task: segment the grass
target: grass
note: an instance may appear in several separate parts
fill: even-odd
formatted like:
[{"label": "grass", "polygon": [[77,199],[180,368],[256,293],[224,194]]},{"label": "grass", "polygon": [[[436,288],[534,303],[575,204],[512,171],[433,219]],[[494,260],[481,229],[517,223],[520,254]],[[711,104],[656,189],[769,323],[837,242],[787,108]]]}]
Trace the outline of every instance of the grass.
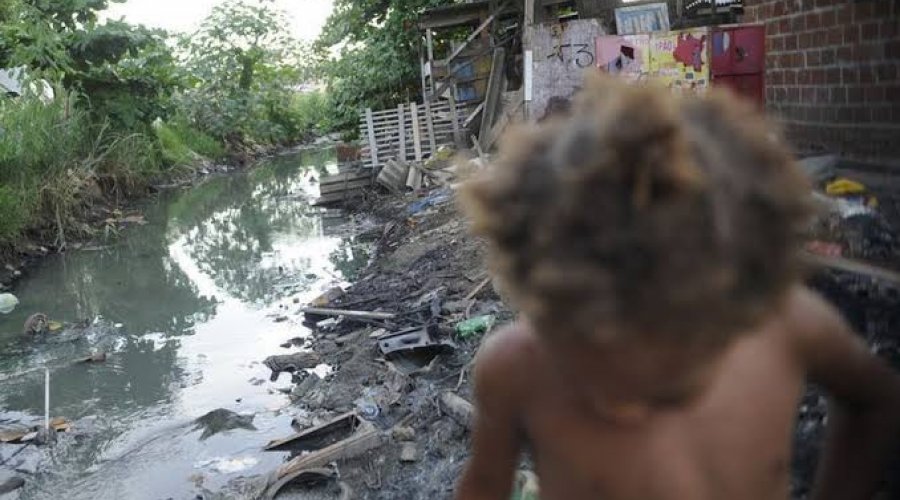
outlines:
[{"label": "grass", "polygon": [[221,161],[226,155],[225,148],[221,143],[211,136],[186,124],[182,121],[175,120],[169,123],[158,123],[153,127],[159,143],[164,160],[171,165],[180,166],[188,166],[196,164],[204,159],[215,161]]}]

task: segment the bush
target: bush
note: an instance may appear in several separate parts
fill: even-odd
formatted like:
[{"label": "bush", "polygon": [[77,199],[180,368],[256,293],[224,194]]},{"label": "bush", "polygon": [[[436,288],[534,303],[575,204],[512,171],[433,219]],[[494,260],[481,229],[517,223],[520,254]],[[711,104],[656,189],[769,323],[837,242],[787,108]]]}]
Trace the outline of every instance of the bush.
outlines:
[{"label": "bush", "polygon": [[180,166],[190,166],[196,164],[204,158],[215,161],[222,160],[226,155],[224,146],[211,136],[193,128],[181,121],[177,121],[170,123],[159,123],[154,126],[164,160],[171,165]]},{"label": "bush", "polygon": [[11,187],[0,185],[0,215],[0,243],[5,242],[9,242],[15,240],[26,226],[29,214],[21,198]]}]

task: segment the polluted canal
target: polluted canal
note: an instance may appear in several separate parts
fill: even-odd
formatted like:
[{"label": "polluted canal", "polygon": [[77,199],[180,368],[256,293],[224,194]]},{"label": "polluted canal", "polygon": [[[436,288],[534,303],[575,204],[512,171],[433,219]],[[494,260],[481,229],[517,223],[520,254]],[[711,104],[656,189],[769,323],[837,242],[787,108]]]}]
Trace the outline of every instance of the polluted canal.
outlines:
[{"label": "polluted canal", "polygon": [[[308,334],[293,311],[330,287],[344,283],[367,260],[366,251],[346,231],[348,226],[309,207],[316,194],[316,178],[333,166],[330,150],[309,150],[278,156],[246,172],[210,178],[191,188],[166,191],[145,204],[122,224],[110,222],[110,231],[119,232],[45,261],[15,288],[20,304],[10,315],[0,315],[0,430],[28,429],[44,422],[44,367],[50,370],[50,418],[63,417],[72,427],[58,434],[55,446],[0,443],[0,484],[13,475],[26,481],[12,496],[24,499],[194,498],[205,492],[221,492],[234,477],[264,474],[284,462],[286,453],[262,453],[264,443],[283,436],[290,427],[289,400],[283,391],[291,388],[289,373],[272,382],[263,360],[270,355],[302,351]],[[34,339],[23,335],[23,323],[34,313],[45,313],[56,331]],[[87,357],[104,355],[104,362],[83,362]],[[323,376],[330,368],[323,364],[312,369]]]}]

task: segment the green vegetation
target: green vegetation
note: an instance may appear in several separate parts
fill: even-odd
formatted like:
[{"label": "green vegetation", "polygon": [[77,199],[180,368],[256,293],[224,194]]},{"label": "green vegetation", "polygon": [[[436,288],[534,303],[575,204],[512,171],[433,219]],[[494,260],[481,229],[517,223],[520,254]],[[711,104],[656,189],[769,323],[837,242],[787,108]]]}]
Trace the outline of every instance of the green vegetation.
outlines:
[{"label": "green vegetation", "polygon": [[288,37],[285,16],[266,1],[227,0],[215,8],[197,33],[175,40],[169,34],[117,20],[100,21],[98,13],[107,7],[110,0],[0,0],[0,68],[22,68],[25,89],[53,86],[55,97],[31,95],[0,97],[0,255],[25,238],[63,245],[72,237],[88,233],[83,217],[97,202],[120,201],[145,191],[149,184],[184,175],[203,163],[225,161],[229,155],[295,142],[331,128],[328,99],[321,93],[299,94],[295,89],[315,76],[310,48]]}]

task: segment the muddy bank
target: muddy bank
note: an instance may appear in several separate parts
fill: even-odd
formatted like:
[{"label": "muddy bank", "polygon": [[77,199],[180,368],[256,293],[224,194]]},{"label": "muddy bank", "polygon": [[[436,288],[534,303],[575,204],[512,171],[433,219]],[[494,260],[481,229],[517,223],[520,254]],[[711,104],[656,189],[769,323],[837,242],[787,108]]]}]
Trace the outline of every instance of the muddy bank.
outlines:
[{"label": "muddy bank", "polygon": [[[305,346],[334,368],[324,380],[295,371],[291,396],[298,411],[294,430],[309,429],[347,411],[363,414],[386,438],[372,450],[335,459],[341,481],[351,488],[356,498],[377,499],[412,498],[449,498],[468,454],[469,431],[463,421],[440,402],[447,390],[471,401],[470,366],[483,334],[461,336],[454,327],[466,319],[490,315],[499,325],[515,317],[486,277],[484,244],[466,234],[466,223],[457,211],[449,191],[439,188],[420,196],[379,196],[354,208],[355,212],[375,215],[381,226],[369,232],[377,248],[370,266],[343,294],[333,293],[317,306],[392,314],[392,319],[335,317],[307,314],[315,333]],[[878,353],[900,370],[900,296],[896,288],[861,276],[831,271],[818,271],[808,283],[835,303]],[[822,393],[811,387],[800,405],[795,438],[795,457],[791,488],[794,499],[807,497],[820,444],[826,411]],[[875,258],[878,263],[899,262],[895,246],[886,243],[895,232],[891,221],[881,219],[843,221],[851,246],[846,255],[857,258]],[[390,332],[405,332],[411,343],[422,341],[454,345],[433,358],[412,359],[385,351],[382,336]]]}]

